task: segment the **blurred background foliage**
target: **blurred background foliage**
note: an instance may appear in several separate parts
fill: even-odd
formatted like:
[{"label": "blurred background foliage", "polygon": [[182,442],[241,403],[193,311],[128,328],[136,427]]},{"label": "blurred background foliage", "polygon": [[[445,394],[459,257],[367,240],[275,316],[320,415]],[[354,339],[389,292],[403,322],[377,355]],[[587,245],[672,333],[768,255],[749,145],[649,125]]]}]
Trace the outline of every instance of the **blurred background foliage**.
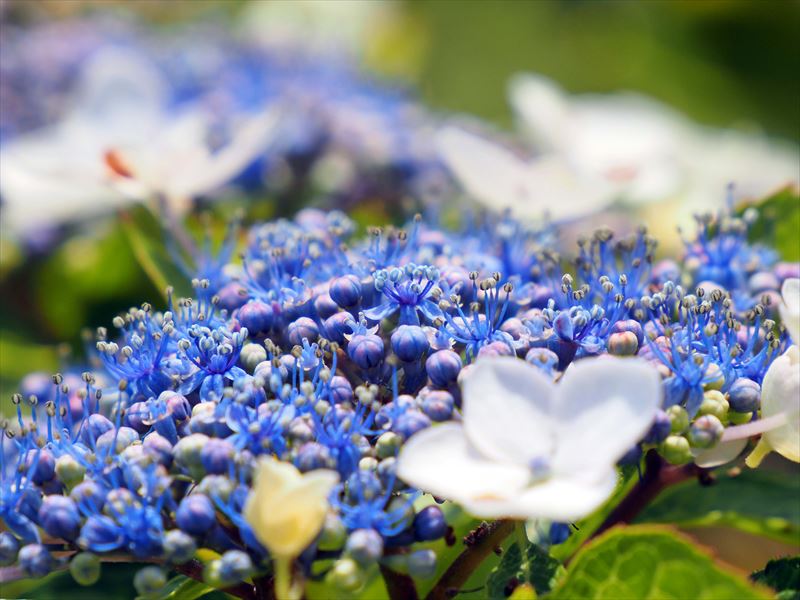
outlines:
[{"label": "blurred background foliage", "polygon": [[[796,142],[800,137],[800,79],[791,74],[800,72],[796,33],[800,15],[800,2],[745,0],[627,2],[571,0],[539,1],[426,0],[392,4],[386,16],[367,26],[362,44],[365,69],[407,82],[423,102],[437,110],[471,113],[504,128],[511,128],[511,113],[505,96],[508,77],[520,71],[539,72],[559,82],[569,92],[600,92],[624,89],[641,91],[676,107],[700,123],[762,131]],[[141,240],[134,240],[120,219],[83,228],[45,255],[24,255],[7,240],[0,242],[0,392],[3,404],[25,372],[58,369],[62,357],[82,350],[81,329],[108,325],[115,314],[129,306],[164,297],[151,266],[141,262]],[[188,20],[235,21],[253,3],[215,0],[169,2],[107,0],[102,2],[13,0],[6,2],[5,17],[21,23],[74,17],[96,12],[129,14],[167,32]],[[378,204],[358,210],[358,221],[382,220]],[[146,230],[150,244],[159,239],[156,226]],[[215,208],[222,220],[231,212]]]}]

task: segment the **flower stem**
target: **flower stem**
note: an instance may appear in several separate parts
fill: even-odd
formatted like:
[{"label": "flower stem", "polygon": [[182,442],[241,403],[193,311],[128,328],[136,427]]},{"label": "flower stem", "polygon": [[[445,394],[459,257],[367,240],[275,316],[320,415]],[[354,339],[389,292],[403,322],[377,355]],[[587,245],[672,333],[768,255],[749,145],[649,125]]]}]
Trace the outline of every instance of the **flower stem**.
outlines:
[{"label": "flower stem", "polygon": [[529,545],[529,541],[527,535],[525,523],[524,521],[518,521],[515,526],[516,542],[519,548],[521,560],[521,566],[524,582],[529,583],[531,579],[530,567],[530,563],[527,550]]},{"label": "flower stem", "polygon": [[284,557],[276,557],[274,561],[274,566],[275,572],[274,577],[276,598],[279,600],[299,600],[298,587],[292,585],[291,576],[291,559]]}]

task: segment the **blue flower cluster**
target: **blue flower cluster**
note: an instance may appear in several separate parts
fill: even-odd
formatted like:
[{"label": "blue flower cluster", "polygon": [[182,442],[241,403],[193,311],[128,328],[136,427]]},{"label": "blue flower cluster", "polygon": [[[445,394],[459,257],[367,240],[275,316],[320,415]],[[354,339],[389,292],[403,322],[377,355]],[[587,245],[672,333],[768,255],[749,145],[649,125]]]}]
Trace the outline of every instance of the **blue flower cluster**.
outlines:
[{"label": "blue flower cluster", "polygon": [[[229,263],[232,241],[220,260],[199,255],[194,299],[170,297],[163,311],[146,304],[114,319],[115,332],[97,331],[95,373],[29,376],[16,396],[17,420],[3,425],[0,512],[7,531],[0,535],[0,561],[35,577],[59,566],[50,549],[119,554],[175,565],[191,560],[197,547],[211,548],[223,556],[205,574],[210,583],[225,587],[269,568],[267,553],[241,515],[257,458],[266,454],[292,463],[302,472],[329,467],[341,475],[323,531],[298,562],[309,576],[316,559],[338,559],[327,573],[332,582],[351,590],[364,582],[364,570],[382,560],[420,577],[434,573],[436,556],[429,550],[395,551],[449,534],[443,511],[395,476],[396,455],[407,438],[435,423],[459,417],[459,378],[486,355],[516,355],[555,379],[574,361],[597,355],[637,355],[655,363],[662,372],[666,402],[648,434],[626,459],[637,460],[643,447],[655,447],[673,464],[691,461],[692,452],[714,446],[726,425],[747,422],[758,413],[761,381],[772,360],[787,346],[787,336],[774,320],[777,291],[783,279],[799,274],[800,264],[777,264],[773,254],[746,241],[750,215],[741,218],[728,213],[701,219],[681,261],[654,262],[656,243],[644,229],[619,238],[604,228],[579,243],[573,266],[552,251],[553,227],[531,230],[507,216],[485,218],[455,231],[415,218],[403,227],[371,228],[363,240],[344,213],[305,209],[294,218],[252,226],[240,261]],[[562,542],[569,528],[553,526],[553,543]],[[156,576],[150,571],[140,577],[142,587]]]}]

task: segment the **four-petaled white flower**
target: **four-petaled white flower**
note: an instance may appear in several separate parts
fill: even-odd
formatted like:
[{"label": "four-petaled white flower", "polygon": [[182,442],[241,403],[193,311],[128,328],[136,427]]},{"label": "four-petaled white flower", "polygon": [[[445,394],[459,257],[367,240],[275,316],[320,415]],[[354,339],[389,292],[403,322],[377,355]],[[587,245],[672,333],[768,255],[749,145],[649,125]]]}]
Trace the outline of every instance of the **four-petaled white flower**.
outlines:
[{"label": "four-petaled white flower", "polygon": [[652,366],[636,359],[600,358],[584,359],[571,366],[557,385],[532,365],[514,357],[480,359],[463,383],[463,423],[452,422],[426,429],[412,436],[400,450],[397,474],[406,482],[432,494],[459,503],[473,515],[486,518],[542,518],[565,521],[581,518],[596,509],[610,496],[617,482],[615,463],[648,431],[663,397],[660,376]]}]

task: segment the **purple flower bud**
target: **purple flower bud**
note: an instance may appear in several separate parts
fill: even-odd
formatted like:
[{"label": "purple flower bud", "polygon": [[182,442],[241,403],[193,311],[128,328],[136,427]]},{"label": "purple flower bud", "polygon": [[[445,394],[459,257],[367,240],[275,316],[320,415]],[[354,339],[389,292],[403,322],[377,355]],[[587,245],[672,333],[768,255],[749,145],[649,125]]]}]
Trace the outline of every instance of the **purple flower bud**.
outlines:
[{"label": "purple flower bud", "polygon": [[519,340],[521,336],[526,332],[526,328],[521,319],[514,317],[506,320],[500,327],[501,331],[509,334],[515,340]]},{"label": "purple flower bud", "polygon": [[377,335],[371,334],[353,336],[348,344],[347,351],[349,356],[354,363],[362,369],[367,370],[376,367],[383,361],[384,355],[384,344],[382,338]]},{"label": "purple flower bud", "polygon": [[182,422],[190,418],[192,408],[185,396],[174,392],[164,392],[159,396],[159,400],[166,400],[167,411],[176,422]]},{"label": "purple flower bud", "polygon": [[431,381],[435,386],[443,388],[455,383],[462,366],[461,358],[458,354],[451,350],[441,350],[428,357],[425,365],[427,374]]},{"label": "purple flower bud", "polygon": [[800,262],[780,262],[775,265],[774,272],[781,282],[787,279],[794,278],[800,278]]},{"label": "purple flower bud", "polygon": [[96,413],[90,415],[86,420],[81,435],[81,439],[88,447],[93,448],[97,440],[101,435],[114,428],[114,426],[111,421],[102,415]]},{"label": "purple flower bud", "polygon": [[515,354],[514,350],[506,343],[501,341],[494,341],[481,347],[478,352],[478,357],[496,356],[514,356]]},{"label": "purple flower bud", "polygon": [[690,445],[695,448],[709,448],[715,445],[721,437],[724,431],[724,427],[718,418],[712,415],[703,415],[695,420],[691,426],[687,435],[688,440]]},{"label": "purple flower bud", "polygon": [[288,327],[288,338],[291,344],[296,345],[302,345],[305,338],[309,343],[313,343],[319,338],[319,329],[315,321],[307,317],[301,317],[290,323]]},{"label": "purple flower bud", "polygon": [[748,281],[748,287],[751,293],[756,294],[780,289],[781,284],[777,277],[774,273],[767,271],[762,271],[753,274]]},{"label": "purple flower bud", "polygon": [[553,330],[559,338],[565,341],[573,341],[574,329],[572,319],[567,311],[561,311],[556,317],[553,322]]},{"label": "purple flower bud", "polygon": [[384,493],[383,486],[378,476],[373,471],[357,470],[347,478],[345,489],[348,501],[355,504],[363,500],[370,500],[379,496]]},{"label": "purple flower bud", "polygon": [[52,377],[44,373],[37,372],[28,374],[24,377],[19,386],[21,395],[26,399],[32,396],[37,398],[39,406],[43,406],[48,401],[52,398],[54,389]]},{"label": "purple flower bud", "polygon": [[359,278],[352,274],[348,274],[333,280],[330,285],[330,297],[337,305],[344,309],[348,309],[356,307],[361,300],[362,292],[362,286]]},{"label": "purple flower bud", "polygon": [[178,508],[175,514],[175,521],[179,528],[187,533],[194,535],[202,535],[209,531],[216,522],[215,511],[211,501],[204,494],[192,494],[182,499]]},{"label": "purple flower bud", "polygon": [[18,555],[19,566],[25,573],[31,577],[43,577],[49,574],[54,562],[50,554],[44,546],[39,544],[29,544],[20,549]]},{"label": "purple flower bud", "polygon": [[455,403],[453,397],[449,392],[441,390],[434,390],[425,395],[422,402],[422,411],[433,421],[439,422],[451,420]]},{"label": "purple flower bud", "polygon": [[274,326],[274,312],[271,306],[258,300],[250,300],[236,311],[236,318],[242,326],[247,328],[251,335],[265,334]]},{"label": "purple flower bud", "polygon": [[760,405],[761,388],[756,382],[746,378],[740,378],[735,380],[728,391],[728,401],[731,409],[736,412],[747,413],[757,410]]},{"label": "purple flower bud", "polygon": [[353,316],[346,312],[339,312],[327,318],[324,323],[324,329],[326,337],[331,340],[340,344],[345,341],[345,335],[351,331],[350,325],[354,322]]},{"label": "purple flower bud", "polygon": [[419,326],[407,325],[401,325],[392,333],[391,340],[391,345],[394,352],[401,361],[409,363],[417,361],[426,355],[429,350],[430,346],[428,338],[423,329]]},{"label": "purple flower bud", "polygon": [[555,522],[550,525],[549,533],[550,545],[557,545],[566,541],[572,533],[571,528],[567,523],[561,523]]},{"label": "purple flower bud", "polygon": [[327,292],[322,292],[314,299],[314,309],[316,314],[319,319],[326,319],[339,311],[339,306],[331,297]]},{"label": "purple flower bud", "polygon": [[437,506],[432,505],[424,508],[416,514],[413,524],[414,534],[416,541],[431,541],[442,538],[445,534],[448,526],[442,510]]},{"label": "purple flower bud", "polygon": [[331,378],[329,383],[330,399],[333,403],[337,404],[350,401],[353,396],[353,390],[349,381],[343,376],[336,375]]},{"label": "purple flower bud", "polygon": [[298,450],[293,462],[298,469],[302,472],[306,472],[323,468],[330,468],[334,462],[328,448],[316,442],[306,442]]},{"label": "purple flower bud", "polygon": [[662,442],[668,437],[671,432],[672,426],[672,422],[668,414],[662,410],[658,410],[654,419],[654,421],[649,431],[645,437],[643,442],[650,444],[654,444]]},{"label": "purple flower bud", "polygon": [[33,482],[39,485],[51,480],[55,477],[55,467],[56,463],[55,459],[50,451],[46,449],[30,450],[26,453],[25,463],[26,469],[31,467],[35,462],[35,466],[31,478]]},{"label": "purple flower bud", "polygon": [[87,480],[74,487],[70,493],[70,498],[79,506],[84,507],[90,512],[97,512],[101,511],[105,503],[105,495],[103,491],[97,483],[91,480]]},{"label": "purple flower bud", "polygon": [[240,550],[233,549],[225,552],[220,559],[219,566],[219,577],[224,585],[233,585],[249,577],[253,571],[253,565],[250,556],[246,553]]},{"label": "purple flower bud", "polygon": [[118,548],[124,543],[124,536],[119,526],[110,518],[104,515],[91,515],[87,519],[80,531],[80,536],[77,544],[83,548],[95,551],[109,552]]},{"label": "purple flower bud", "polygon": [[373,529],[357,529],[349,535],[345,544],[345,553],[361,565],[365,567],[372,565],[382,556],[383,550],[383,539],[379,533]]},{"label": "purple flower bud", "polygon": [[45,496],[39,511],[39,522],[44,531],[53,537],[71,541],[76,539],[80,530],[80,516],[74,501],[68,497],[57,495]]},{"label": "purple flower bud", "polygon": [[19,543],[15,537],[10,532],[4,531],[0,533],[0,566],[7,566],[16,562],[19,549]]},{"label": "purple flower bud", "polygon": [[149,419],[149,411],[145,402],[135,402],[128,407],[125,413],[124,423],[141,434],[146,433],[151,427],[143,422]]},{"label": "purple flower bud", "polygon": [[546,348],[531,348],[526,354],[525,358],[526,362],[530,363],[538,368],[547,375],[552,377],[559,362],[558,356],[553,352]]},{"label": "purple flower bud", "polygon": [[234,281],[227,284],[220,288],[217,294],[219,301],[219,306],[231,312],[241,307],[247,302],[248,298],[246,293],[241,293],[245,290],[240,283]]},{"label": "purple flower bud", "polygon": [[201,451],[201,461],[203,466],[207,473],[214,474],[222,474],[227,473],[233,463],[234,456],[236,451],[231,442],[225,439],[211,438],[203,447]]},{"label": "purple flower bud", "polygon": [[102,453],[120,453],[128,446],[139,440],[139,434],[132,428],[122,426],[119,430],[111,429],[98,437],[95,444],[97,452]]},{"label": "purple flower bud", "polygon": [[150,457],[158,463],[167,468],[171,466],[173,459],[172,451],[173,447],[171,443],[164,437],[154,432],[145,437],[143,441],[143,451],[145,455]]},{"label": "purple flower bud", "polygon": [[397,418],[392,425],[391,430],[400,435],[405,439],[409,438],[415,433],[430,426],[431,422],[428,416],[417,410],[408,410]]},{"label": "purple flower bud", "polygon": [[661,283],[668,281],[680,281],[681,275],[681,268],[674,260],[664,259],[655,264],[651,273],[651,278],[654,282]]},{"label": "purple flower bud", "polygon": [[644,337],[644,332],[640,323],[631,319],[614,322],[611,331],[613,333],[617,333],[630,332],[635,334],[638,346],[642,344]]}]

